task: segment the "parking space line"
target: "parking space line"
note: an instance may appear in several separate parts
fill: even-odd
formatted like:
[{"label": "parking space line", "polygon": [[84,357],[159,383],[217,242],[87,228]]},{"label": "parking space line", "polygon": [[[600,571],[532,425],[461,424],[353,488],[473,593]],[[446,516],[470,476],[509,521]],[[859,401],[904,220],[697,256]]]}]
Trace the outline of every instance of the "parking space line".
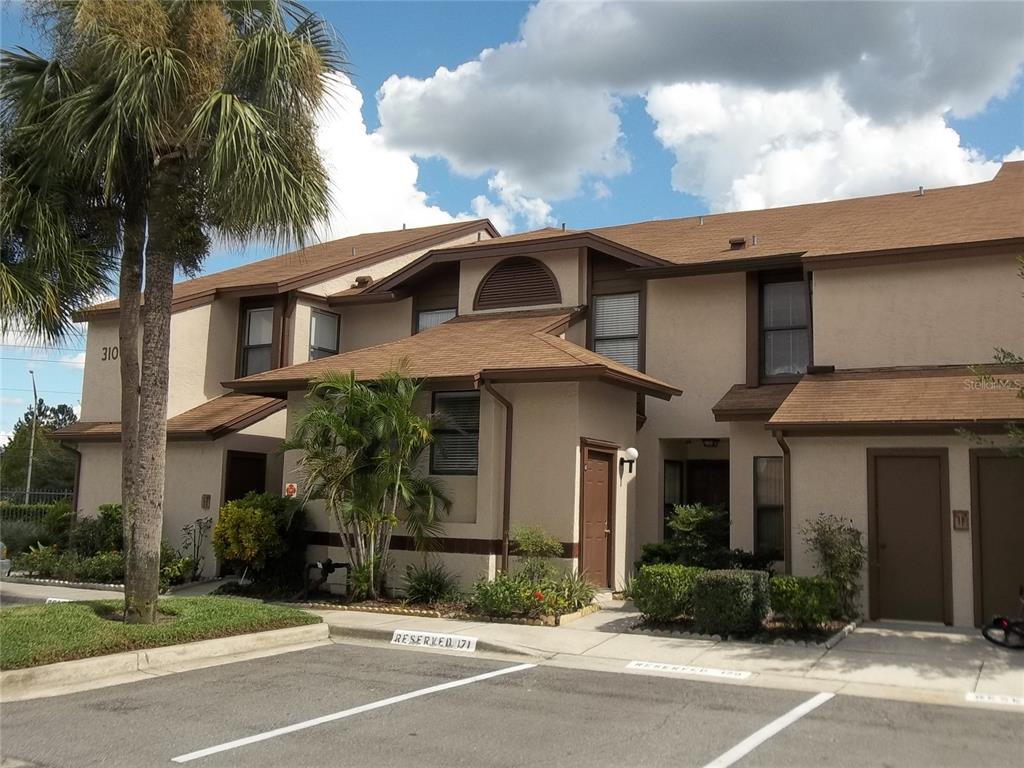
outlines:
[{"label": "parking space line", "polygon": [[706,768],[727,768],[751,752],[767,740],[832,698],[836,694],[829,692],[824,692],[816,695],[760,729],[714,760],[703,767]]},{"label": "parking space line", "polygon": [[349,717],[396,704],[412,699],[533,668],[535,664],[526,663],[424,688],[334,713],[199,750],[172,758],[173,762],[184,763],[251,744]]}]

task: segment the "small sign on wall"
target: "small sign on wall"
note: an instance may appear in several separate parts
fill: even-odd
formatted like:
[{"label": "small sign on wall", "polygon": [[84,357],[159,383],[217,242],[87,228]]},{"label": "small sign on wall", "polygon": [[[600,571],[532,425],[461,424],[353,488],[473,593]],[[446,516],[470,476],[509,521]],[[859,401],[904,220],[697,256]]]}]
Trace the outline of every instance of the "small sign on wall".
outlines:
[{"label": "small sign on wall", "polygon": [[956,509],[952,511],[953,530],[958,531],[965,531],[970,530],[970,519],[969,510],[963,509]]},{"label": "small sign on wall", "polygon": [[291,482],[285,485],[284,495],[287,497],[292,498],[297,495],[297,483]]}]

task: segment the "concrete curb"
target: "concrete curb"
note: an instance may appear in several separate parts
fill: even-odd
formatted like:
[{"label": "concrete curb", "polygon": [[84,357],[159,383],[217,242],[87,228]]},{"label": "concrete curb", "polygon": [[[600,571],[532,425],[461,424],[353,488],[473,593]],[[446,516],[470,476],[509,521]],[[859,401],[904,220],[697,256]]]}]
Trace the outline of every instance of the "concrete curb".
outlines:
[{"label": "concrete curb", "polygon": [[124,584],[111,584],[67,581],[55,579],[48,579],[9,575],[1,577],[0,581],[16,584],[57,587],[88,590],[109,591],[124,591]]},{"label": "concrete curb", "polygon": [[331,631],[326,623],[300,626],[106,655],[21,669],[0,671],[0,701],[6,702],[57,695],[74,691],[107,686],[154,676],[236,661],[252,656],[269,655],[329,641]]},{"label": "concrete curb", "polygon": [[[366,640],[386,643],[390,645],[395,629],[391,628],[359,627],[349,627],[330,625],[329,632],[332,640],[343,642],[347,640]],[[547,658],[552,655],[528,647],[505,643],[497,643],[477,638],[476,648],[480,651],[492,653],[537,659]],[[424,650],[437,651],[440,649],[430,648]],[[463,634],[454,631],[454,635]]]}]

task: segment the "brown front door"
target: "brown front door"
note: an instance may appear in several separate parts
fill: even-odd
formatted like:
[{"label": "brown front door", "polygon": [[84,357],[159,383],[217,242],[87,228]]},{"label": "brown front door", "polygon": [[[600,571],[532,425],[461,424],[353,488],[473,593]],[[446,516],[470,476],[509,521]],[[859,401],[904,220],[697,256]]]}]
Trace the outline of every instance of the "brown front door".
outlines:
[{"label": "brown front door", "polygon": [[227,451],[226,462],[224,497],[225,502],[241,498],[252,491],[264,493],[266,489],[266,454],[237,451]]},{"label": "brown front door", "polygon": [[1018,595],[1024,584],[1024,458],[1006,456],[994,451],[973,451],[972,484],[974,515],[974,532],[975,620],[980,624],[988,621],[996,614],[1017,616],[1019,610]]},{"label": "brown front door", "polygon": [[592,583],[601,586],[611,586],[612,506],[612,494],[614,475],[614,455],[608,451],[584,447],[583,454],[583,486],[580,564]]},{"label": "brown front door", "polygon": [[947,464],[945,451],[901,450],[869,450],[869,547],[871,560],[870,603],[872,618],[952,623],[950,572],[950,547]]}]

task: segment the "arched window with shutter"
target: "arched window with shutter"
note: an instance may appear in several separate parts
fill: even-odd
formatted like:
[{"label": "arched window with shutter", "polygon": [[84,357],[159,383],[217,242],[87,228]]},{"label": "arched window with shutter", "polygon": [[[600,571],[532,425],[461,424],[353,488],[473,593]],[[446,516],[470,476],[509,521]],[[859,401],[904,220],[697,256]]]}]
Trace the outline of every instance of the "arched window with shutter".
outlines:
[{"label": "arched window with shutter", "polygon": [[550,269],[543,263],[535,259],[526,257],[514,257],[503,260],[496,265],[486,274],[478,287],[474,302],[474,310],[482,310],[521,306],[529,306],[561,303],[561,295],[557,281]]}]

